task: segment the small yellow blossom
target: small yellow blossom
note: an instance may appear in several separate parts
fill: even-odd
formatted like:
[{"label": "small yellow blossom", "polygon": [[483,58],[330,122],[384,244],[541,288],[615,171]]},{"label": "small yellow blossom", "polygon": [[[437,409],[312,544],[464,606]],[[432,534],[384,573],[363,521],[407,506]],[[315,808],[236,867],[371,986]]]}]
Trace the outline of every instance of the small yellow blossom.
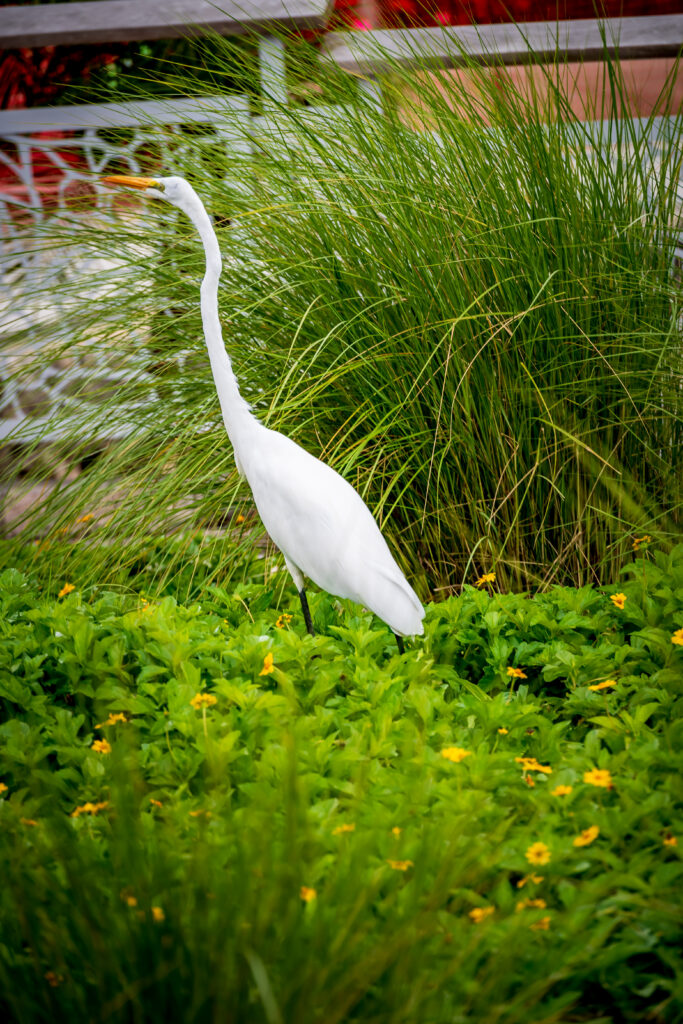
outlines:
[{"label": "small yellow blossom", "polygon": [[484,920],[495,912],[495,907],[490,906],[486,907],[479,907],[475,908],[468,913],[468,915],[473,922],[477,924]]},{"label": "small yellow blossom", "polygon": [[4,793],[8,791],[8,787],[5,783],[1,782],[0,783],[0,794]]},{"label": "small yellow blossom", "polygon": [[242,514],[238,514],[235,518],[235,523],[237,524],[241,524],[245,522],[245,516]]},{"label": "small yellow blossom", "polygon": [[396,860],[388,859],[387,862],[392,869],[397,871],[404,872],[414,865],[412,860]]},{"label": "small yellow blossom", "polygon": [[507,677],[515,678],[526,679],[527,677],[523,670],[519,668],[515,667],[507,667],[506,671]]},{"label": "small yellow blossom", "polygon": [[351,823],[352,824],[342,824],[333,829],[332,834],[334,835],[338,835],[355,831],[355,824]]},{"label": "small yellow blossom", "polygon": [[132,895],[124,895],[123,898],[128,906],[132,908],[136,907],[138,902],[136,897]]},{"label": "small yellow blossom", "polygon": [[152,798],[150,798],[150,804],[155,807],[159,808],[163,807],[163,803],[159,800]]},{"label": "small yellow blossom", "polygon": [[534,779],[530,776],[528,775],[524,775],[524,780],[529,787],[534,788],[536,784]]},{"label": "small yellow blossom", "polygon": [[70,593],[75,590],[75,586],[72,584],[67,582],[60,591],[57,598],[61,598],[68,595]]},{"label": "small yellow blossom", "polygon": [[544,880],[543,876],[531,874],[522,878],[522,879],[517,882],[517,888],[523,888],[528,882],[532,882],[534,884],[540,884]]},{"label": "small yellow blossom", "polygon": [[573,787],[570,785],[565,785],[559,784],[551,791],[551,795],[559,797],[566,796],[570,794],[573,790]]},{"label": "small yellow blossom", "polygon": [[282,613],[276,621],[276,627],[281,629],[288,625],[292,620],[292,615],[288,613]]},{"label": "small yellow blossom", "polygon": [[100,729],[120,723],[126,724],[128,720],[125,714],[119,713],[110,713],[108,719],[104,722],[96,725],[95,728]]},{"label": "small yellow blossom", "polygon": [[616,593],[618,594],[611,595],[610,599],[617,609],[623,609],[627,599],[626,595],[622,593]]},{"label": "small yellow blossom", "polygon": [[84,523],[88,522],[93,519],[93,514],[91,513],[87,513],[75,521],[78,523]]},{"label": "small yellow blossom", "polygon": [[300,891],[300,897],[304,902],[308,903],[316,899],[317,895],[317,892],[315,888],[305,886],[301,886]]},{"label": "small yellow blossom", "polygon": [[152,906],[151,911],[153,919],[156,923],[160,923],[165,920],[165,916],[164,912],[162,908],[158,906]]},{"label": "small yellow blossom", "polygon": [[492,572],[484,574],[475,581],[474,586],[481,587],[487,584],[495,581],[496,577],[495,572]]},{"label": "small yellow blossom", "polygon": [[595,692],[605,689],[617,686],[617,680],[606,680],[597,684],[588,686],[588,689]]},{"label": "small yellow blossom", "polygon": [[62,983],[64,979],[62,975],[58,974],[54,971],[48,970],[44,975],[45,979],[51,987],[58,987]]},{"label": "small yellow blossom", "polygon": [[471,755],[472,752],[459,747],[449,747],[441,750],[441,756],[445,759],[458,763],[465,759],[467,757]]},{"label": "small yellow blossom", "polygon": [[515,762],[521,764],[524,771],[535,771],[547,774],[551,774],[553,769],[549,766],[541,765],[535,758],[529,757],[516,757]]},{"label": "small yellow blossom", "polygon": [[671,642],[676,645],[683,645],[683,627],[674,632],[671,638]]},{"label": "small yellow blossom", "polygon": [[663,838],[663,845],[671,847],[677,847],[678,843],[677,837],[671,834],[666,834]]},{"label": "small yellow blossom", "polygon": [[503,727],[497,729],[498,734],[503,735],[507,735],[509,731],[507,728]]},{"label": "small yellow blossom", "polygon": [[217,699],[214,695],[206,693],[197,693],[190,702],[191,706],[198,710],[205,707],[210,707],[217,704]]},{"label": "small yellow blossom", "polygon": [[391,831],[394,836],[398,838],[403,830],[399,826],[394,826],[391,830]]},{"label": "small yellow blossom", "polygon": [[270,652],[265,656],[263,663],[263,667],[259,674],[261,676],[265,676],[271,674],[274,670],[274,655]]},{"label": "small yellow blossom", "polygon": [[525,856],[529,863],[539,865],[547,864],[551,858],[551,853],[549,848],[544,842],[536,842],[529,847],[526,851]]},{"label": "small yellow blossom", "polygon": [[516,907],[516,912],[520,912],[525,909],[545,909],[547,905],[545,900],[541,898],[527,898],[517,902]]},{"label": "small yellow blossom", "polygon": [[78,817],[82,814],[87,814],[96,815],[101,810],[109,806],[109,801],[102,801],[94,803],[89,801],[84,804],[76,807],[71,813],[70,817]]},{"label": "small yellow blossom", "polygon": [[38,823],[36,820],[22,817],[20,821],[22,825],[34,827],[38,825]]},{"label": "small yellow blossom", "polygon": [[635,537],[633,538],[632,545],[633,550],[638,551],[641,545],[650,543],[652,539],[650,535],[644,535],[639,538]]},{"label": "small yellow blossom", "polygon": [[613,785],[611,773],[607,770],[602,770],[596,768],[584,773],[583,780],[587,783],[597,787],[603,788],[612,789]]},{"label": "small yellow blossom", "polygon": [[549,930],[551,920],[550,916],[545,916],[529,926],[531,930]]},{"label": "small yellow blossom", "polygon": [[599,827],[594,825],[582,831],[580,835],[573,840],[573,845],[576,847],[582,847],[591,844],[597,837],[600,831]]},{"label": "small yellow blossom", "polygon": [[112,748],[109,742],[105,739],[103,740],[95,740],[92,745],[91,749],[95,751],[103,754],[107,754],[111,753]]},{"label": "small yellow blossom", "polygon": [[202,809],[195,810],[189,811],[189,815],[193,817],[197,817],[204,816],[208,818],[212,816],[210,811]]}]

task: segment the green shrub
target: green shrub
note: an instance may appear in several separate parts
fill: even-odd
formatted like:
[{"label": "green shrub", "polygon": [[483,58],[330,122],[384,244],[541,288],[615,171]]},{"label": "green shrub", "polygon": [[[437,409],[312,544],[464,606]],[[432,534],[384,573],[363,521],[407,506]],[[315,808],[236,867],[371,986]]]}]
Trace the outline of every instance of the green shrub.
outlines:
[{"label": "green shrub", "polygon": [[0,1006],[7,1021],[92,1021],[379,1022],[677,1021],[683,1011],[680,952],[680,764],[683,679],[683,545],[669,554],[642,555],[625,567],[621,581],[606,588],[554,589],[542,595],[498,593],[495,580],[428,607],[425,638],[399,657],[389,630],[355,606],[320,593],[310,595],[318,636],[304,635],[295,590],[249,581],[224,590],[210,583],[196,602],[183,607],[171,595],[150,602],[131,592],[58,593],[65,581],[44,581],[45,595],[25,573],[9,569],[0,578],[0,780]]}]

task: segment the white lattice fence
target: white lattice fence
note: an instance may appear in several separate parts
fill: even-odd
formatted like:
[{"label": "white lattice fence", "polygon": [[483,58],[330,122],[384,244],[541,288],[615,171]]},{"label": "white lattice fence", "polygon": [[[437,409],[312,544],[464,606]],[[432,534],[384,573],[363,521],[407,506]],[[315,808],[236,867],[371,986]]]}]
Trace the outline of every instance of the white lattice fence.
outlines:
[{"label": "white lattice fence", "polygon": [[[83,341],[76,352],[64,337],[74,288],[84,281],[79,299],[98,304],[114,288],[127,286],[123,278],[124,264],[115,258],[104,259],[77,245],[64,247],[65,228],[76,220],[112,227],[117,218],[116,197],[98,181],[106,173],[143,173],[153,167],[170,167],[181,174],[184,166],[225,153],[231,158],[249,153],[245,128],[251,117],[246,97],[220,97],[40,110],[5,112],[0,123],[0,161],[4,172],[0,186],[0,280],[3,288],[0,303],[0,370],[3,382],[0,403],[0,437],[55,439],[62,432],[80,430],[110,437],[123,435],[146,414],[143,406],[130,401],[115,426],[98,421],[99,400],[119,381],[129,380],[132,373],[145,376],[145,367],[156,359],[146,348],[145,325],[131,325],[126,329],[135,342],[124,363],[117,355],[116,330],[113,326],[111,352]],[[50,424],[59,410],[60,430]],[[128,207],[125,220],[130,227],[132,212]],[[150,211],[145,209],[145,223],[149,225]]]}]

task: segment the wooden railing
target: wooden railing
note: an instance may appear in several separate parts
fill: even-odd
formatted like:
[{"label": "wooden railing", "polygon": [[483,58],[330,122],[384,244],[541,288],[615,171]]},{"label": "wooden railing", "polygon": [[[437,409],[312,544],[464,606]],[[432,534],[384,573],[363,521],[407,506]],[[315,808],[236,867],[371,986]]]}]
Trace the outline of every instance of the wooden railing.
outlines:
[{"label": "wooden railing", "polygon": [[137,0],[85,0],[85,2],[29,6],[11,6],[0,8],[0,48],[31,47],[66,44],[75,45],[110,42],[171,38],[214,32],[224,35],[242,35],[254,32],[276,34],[293,30],[325,28],[332,5],[328,0],[290,0],[286,3],[270,0],[254,3],[249,0]]},{"label": "wooden railing", "polygon": [[618,55],[621,60],[677,56],[683,48],[683,14],[609,19],[410,29],[389,29],[355,33],[343,32],[329,33],[324,40],[324,51],[340,68],[357,74],[374,76],[396,65],[449,69],[459,67],[469,62],[512,65],[553,61],[588,61],[604,59],[606,54]]}]

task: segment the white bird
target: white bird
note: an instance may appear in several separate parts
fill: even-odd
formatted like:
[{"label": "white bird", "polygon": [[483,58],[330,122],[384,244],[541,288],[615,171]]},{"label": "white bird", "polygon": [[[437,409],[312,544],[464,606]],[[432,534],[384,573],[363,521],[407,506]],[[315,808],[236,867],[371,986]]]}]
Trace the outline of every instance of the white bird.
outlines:
[{"label": "white bird", "polygon": [[338,597],[350,599],[370,609],[393,630],[402,654],[404,637],[423,633],[424,608],[396,563],[369,509],[354,488],[331,468],[284,435],[266,427],[256,418],[241,395],[223,339],[218,312],[218,284],[222,267],[220,249],[210,219],[198,195],[185,179],[174,176],[154,178],[122,175],[105,176],[104,182],[138,188],[151,197],[166,200],[186,214],[197,229],[204,247],[207,268],[201,286],[201,313],[206,344],[225,426],[233,447],[237,469],[248,481],[261,519],[274,544],[279,548],[298,591],[308,633],[314,633],[304,586],[304,576],[311,579],[321,588]]}]

